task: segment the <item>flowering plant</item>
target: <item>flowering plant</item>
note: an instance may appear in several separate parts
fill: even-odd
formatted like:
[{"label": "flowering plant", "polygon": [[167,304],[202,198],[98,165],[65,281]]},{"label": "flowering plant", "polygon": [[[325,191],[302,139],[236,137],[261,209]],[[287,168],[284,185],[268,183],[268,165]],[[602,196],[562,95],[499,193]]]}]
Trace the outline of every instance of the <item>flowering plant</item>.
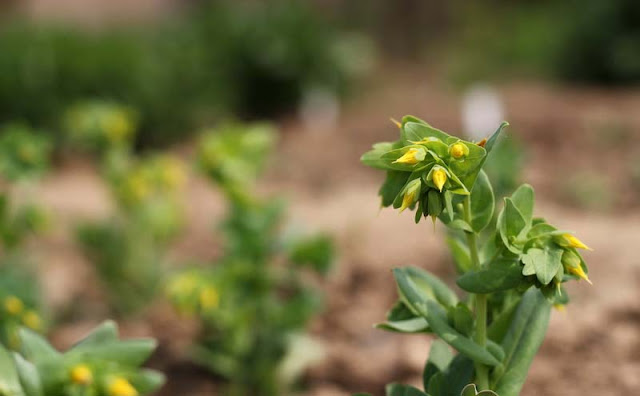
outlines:
[{"label": "flowering plant", "polygon": [[439,219],[449,230],[451,248],[459,274],[455,284],[467,294],[461,298],[442,281],[425,270],[414,267],[396,268],[393,272],[398,289],[399,299],[389,312],[386,321],[378,325],[381,329],[405,333],[431,333],[438,337],[432,344],[423,375],[423,391],[407,385],[392,384],[387,387],[387,395],[437,396],[452,395],[486,395],[517,396],[523,386],[529,367],[545,335],[552,305],[566,305],[569,299],[562,285],[568,281],[581,279],[589,282],[587,266],[578,250],[589,248],[571,233],[557,228],[541,218],[534,216],[534,190],[527,184],[522,185],[509,197],[504,198],[504,204],[497,217],[494,193],[489,179],[482,169],[506,124],[502,124],[490,138],[474,143],[454,137],[415,117],[405,116],[399,124],[400,140],[377,144],[361,157],[364,164],[386,171],[386,179],[380,190],[383,207],[391,206],[401,211],[415,210],[415,223],[430,215],[434,223]]},{"label": "flowering plant", "polygon": [[149,339],[119,340],[117,327],[113,321],[106,321],[95,329],[69,350],[63,353],[57,351],[41,336],[27,329],[20,329],[21,353],[10,353],[0,345],[0,395],[9,396],[37,396],[48,395],[71,396],[139,396],[152,393],[164,383],[164,376],[156,371],[139,368],[155,349],[156,341]]},{"label": "flowering plant", "polygon": [[170,280],[167,290],[170,298],[179,312],[196,317],[202,325],[202,332],[193,350],[194,359],[228,381],[228,387],[223,394],[236,395],[256,394],[270,396],[286,394],[289,387],[309,362],[299,356],[309,356],[308,350],[302,353],[294,353],[297,346],[313,344],[303,335],[305,326],[321,306],[321,297],[312,282],[327,273],[333,259],[332,239],[325,235],[299,236],[280,232],[284,221],[285,207],[279,199],[265,198],[256,193],[255,183],[272,148],[275,137],[272,128],[262,125],[230,125],[204,135],[198,148],[198,166],[223,193],[229,210],[220,228],[224,240],[221,254],[215,261],[215,265],[188,269],[177,274]]}]

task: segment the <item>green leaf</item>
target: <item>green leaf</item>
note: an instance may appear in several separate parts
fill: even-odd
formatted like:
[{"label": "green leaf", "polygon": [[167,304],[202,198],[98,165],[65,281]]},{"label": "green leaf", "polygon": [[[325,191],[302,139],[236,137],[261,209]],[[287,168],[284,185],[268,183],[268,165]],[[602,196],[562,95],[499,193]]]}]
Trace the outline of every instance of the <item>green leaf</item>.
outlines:
[{"label": "green leaf", "polygon": [[530,365],[544,339],[549,320],[551,307],[542,294],[536,288],[530,288],[522,297],[510,327],[501,344],[505,352],[504,369],[503,373],[492,379],[493,389],[501,396],[518,396],[527,376]]},{"label": "green leaf", "polygon": [[412,386],[399,384],[390,384],[386,386],[386,395],[389,396],[429,396],[428,394]]},{"label": "green leaf", "polygon": [[485,172],[481,170],[471,191],[471,211],[472,215],[471,226],[476,233],[480,232],[489,225],[493,216],[495,205],[495,200],[493,190],[489,180]]},{"label": "green leaf", "polygon": [[118,331],[117,324],[111,320],[107,320],[97,327],[91,331],[91,332],[75,345],[71,349],[76,349],[89,348],[93,346],[108,342],[117,341],[118,339]]},{"label": "green leaf", "polygon": [[471,270],[458,277],[456,282],[458,286],[467,292],[481,294],[493,293],[499,291],[504,291],[518,287],[525,279],[522,274],[522,266],[518,260],[500,258],[477,270]]},{"label": "green leaf", "polygon": [[444,373],[443,377],[445,384],[443,388],[443,396],[458,396],[461,394],[462,390],[472,379],[474,371],[473,361],[472,361],[467,357],[459,353],[452,361],[447,369]]},{"label": "green leaf", "polygon": [[521,250],[513,244],[513,243],[520,233],[526,226],[526,222],[523,216],[514,204],[510,198],[505,198],[505,205],[498,217],[497,223],[499,232],[503,242],[508,249],[514,253],[519,254]]},{"label": "green leaf", "polygon": [[143,364],[149,357],[157,345],[156,341],[152,339],[139,339],[135,340],[127,340],[103,343],[98,345],[94,345],[90,348],[71,349],[65,356],[65,358],[76,359],[79,361],[86,359],[97,359],[116,362],[128,366],[138,366]]},{"label": "green leaf", "polygon": [[459,230],[472,233],[473,229],[470,224],[465,221],[461,219],[456,219],[451,222],[447,224],[448,227],[455,230]]},{"label": "green leaf", "polygon": [[561,249],[548,246],[543,249],[537,248],[529,248],[526,253],[522,255],[521,259],[524,264],[522,271],[523,275],[527,276],[535,274],[539,281],[544,285],[549,284],[553,279],[561,266],[561,261],[563,250]]},{"label": "green leaf", "polygon": [[154,370],[144,369],[136,373],[131,376],[130,379],[131,384],[133,385],[140,394],[148,394],[153,392],[157,390],[164,384],[166,380],[164,375]]},{"label": "green leaf", "polygon": [[410,121],[403,123],[402,134],[402,139],[406,142],[415,142],[420,141],[426,138],[436,138],[444,142],[450,135],[425,123],[419,123]]},{"label": "green leaf", "polygon": [[62,355],[57,351],[39,334],[31,330],[24,328],[20,328],[19,335],[21,342],[21,347],[23,356],[30,361],[37,365],[44,362],[59,359]]},{"label": "green leaf", "polygon": [[440,304],[444,306],[452,306],[458,304],[458,297],[448,286],[437,277],[424,270],[414,267],[405,267],[404,270],[418,288],[424,292],[433,295]]},{"label": "green leaf", "polygon": [[14,353],[13,355],[17,371],[21,384],[24,389],[27,396],[42,396],[43,392],[39,374],[35,366],[31,363],[25,360],[21,355]]},{"label": "green leaf", "polygon": [[382,142],[374,144],[372,149],[364,154],[360,158],[361,162],[368,166],[381,169],[389,169],[388,161],[382,159],[381,157],[388,152],[396,148],[393,143],[389,142]]},{"label": "green leaf", "polygon": [[509,126],[509,122],[503,121],[496,131],[493,134],[487,141],[484,146],[487,153],[490,153],[493,149],[499,138],[503,130],[508,126]]},{"label": "green leaf", "polygon": [[501,342],[504,338],[506,333],[508,330],[519,303],[519,299],[511,302],[500,312],[495,316],[487,330],[487,334],[490,339],[497,342]]},{"label": "green leaf", "polygon": [[466,304],[460,302],[454,307],[450,307],[448,311],[449,321],[457,331],[464,335],[468,337],[470,336],[473,330],[474,322],[474,318],[473,314]]},{"label": "green leaf", "polygon": [[445,342],[436,339],[432,342],[429,353],[428,359],[423,371],[423,385],[425,389],[428,389],[428,385],[433,375],[445,371],[454,357],[449,347]]},{"label": "green leaf", "polygon": [[427,308],[425,309],[427,321],[432,329],[439,337],[457,350],[471,359],[490,366],[495,366],[500,363],[495,357],[484,348],[462,334],[449,325],[447,321],[446,315],[442,307],[433,301],[427,301]]},{"label": "green leaf", "polygon": [[457,268],[460,273],[464,273],[470,270],[473,266],[471,260],[469,251],[467,246],[460,239],[453,237],[448,237],[447,240],[447,244],[451,253]]},{"label": "green leaf", "polygon": [[15,396],[26,396],[21,386],[19,376],[12,357],[8,351],[0,343],[0,395]]},{"label": "green leaf", "polygon": [[527,226],[531,225],[533,216],[534,198],[534,190],[530,185],[526,184],[522,184],[511,196],[512,203],[517,207],[525,222]]},{"label": "green leaf", "polygon": [[375,327],[379,329],[396,332],[405,333],[427,333],[431,332],[427,322],[423,317],[414,317],[414,318],[402,320],[394,321],[388,321],[381,323],[377,324]]}]

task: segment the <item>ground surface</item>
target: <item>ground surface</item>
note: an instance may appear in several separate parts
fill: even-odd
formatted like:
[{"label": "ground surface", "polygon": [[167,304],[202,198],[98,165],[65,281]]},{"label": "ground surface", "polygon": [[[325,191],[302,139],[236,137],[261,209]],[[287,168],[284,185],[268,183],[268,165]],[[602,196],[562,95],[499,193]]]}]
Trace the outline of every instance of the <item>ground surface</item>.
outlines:
[{"label": "ground surface", "polygon": [[[459,96],[427,80],[412,81],[409,76],[398,76],[383,87],[369,90],[357,104],[349,104],[336,127],[328,130],[311,130],[295,122],[286,122],[277,160],[263,185],[265,192],[283,192],[290,198],[292,222],[310,229],[326,229],[336,234],[341,256],[325,288],[328,294],[326,312],[312,324],[310,331],[325,347],[326,359],[307,373],[308,395],[342,395],[365,390],[381,396],[384,383],[395,381],[418,383],[431,338],[425,336],[400,336],[373,329],[371,325],[381,320],[396,296],[390,269],[402,265],[418,265],[442,276],[452,285],[454,280],[440,225],[434,232],[430,223],[413,224],[410,215],[399,215],[389,210],[379,212],[376,192],[382,176],[359,165],[358,158],[374,141],[395,139],[396,130],[386,119],[412,113],[447,131],[459,130]],[[640,217],[637,186],[632,183],[633,165],[640,153],[640,93],[571,90],[525,84],[500,87],[513,133],[523,142],[528,152],[524,177],[537,189],[539,201],[536,211],[565,229],[574,230],[595,249],[586,254],[594,287],[583,282],[569,286],[572,302],[566,312],[554,312],[547,338],[534,364],[522,395],[570,396],[588,394],[621,395],[637,394],[640,384],[640,259],[635,253],[640,235]],[[109,213],[108,196],[91,166],[81,160],[66,161],[35,193],[49,205],[61,226],[47,236],[45,243],[36,245],[35,252],[43,261],[43,278],[50,305],[62,307],[80,300],[94,302],[93,317],[100,317],[100,295],[89,266],[74,248],[68,229],[79,217],[100,217]],[[153,363],[166,369],[171,381],[161,395],[215,395],[215,380],[181,360],[175,334],[189,334],[189,326],[175,323],[173,315],[163,306],[152,308],[147,320],[123,321],[124,332],[129,335],[153,335],[166,343]],[[186,235],[176,246],[174,255],[205,258],[215,256],[217,245],[210,240],[212,223],[225,211],[219,196],[195,175],[189,181],[187,194],[189,223]],[[608,204],[588,211],[579,207],[585,203],[565,192],[566,181],[582,173],[597,176],[595,186],[606,192]],[[91,321],[78,321],[55,332],[54,341],[63,347],[91,326]],[[189,147],[177,151],[188,157]]]}]

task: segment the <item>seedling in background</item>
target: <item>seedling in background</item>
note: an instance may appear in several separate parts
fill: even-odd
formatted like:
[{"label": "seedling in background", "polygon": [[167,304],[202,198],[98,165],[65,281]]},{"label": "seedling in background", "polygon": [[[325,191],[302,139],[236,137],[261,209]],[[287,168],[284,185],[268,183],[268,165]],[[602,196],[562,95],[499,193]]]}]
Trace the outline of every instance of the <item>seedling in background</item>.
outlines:
[{"label": "seedling in background", "polygon": [[102,175],[109,188],[117,210],[110,219],[82,223],[78,228],[77,238],[87,256],[95,266],[106,293],[112,309],[120,314],[127,314],[140,309],[152,300],[157,293],[165,272],[168,245],[182,227],[182,216],[180,192],[186,177],[181,162],[167,154],[135,157],[132,148],[136,130],[136,114],[126,107],[104,102],[88,102],[69,109],[66,119],[70,139],[82,147],[94,150],[101,159]]},{"label": "seedling in background", "polygon": [[25,125],[19,124],[9,124],[0,129],[0,181],[2,188],[0,195],[0,343],[14,349],[20,346],[18,334],[19,326],[27,326],[39,332],[45,330],[45,323],[42,317],[40,299],[36,279],[28,256],[23,248],[27,238],[43,230],[46,225],[47,217],[43,209],[33,203],[29,202],[31,183],[46,172],[49,166],[50,144],[45,138]]},{"label": "seedling in background", "polygon": [[[199,167],[223,193],[227,201],[228,213],[220,228],[224,241],[221,257],[210,267],[192,268],[176,275],[168,284],[168,293],[179,312],[196,316],[203,323],[202,332],[193,354],[195,360],[227,379],[230,386],[222,393],[230,395],[252,395],[274,396],[286,394],[307,363],[296,358],[293,348],[309,339],[301,337],[307,323],[321,307],[321,296],[309,283],[307,278],[326,274],[333,259],[332,239],[324,235],[305,237],[294,235],[285,236],[281,229],[284,219],[284,206],[280,200],[260,197],[256,192],[255,183],[263,169],[275,137],[270,127],[258,125],[248,126],[237,125],[224,127],[204,135],[198,148]],[[309,356],[307,349],[301,356]]]},{"label": "seedling in background", "polygon": [[[412,116],[406,116],[399,125],[401,137],[395,142],[375,144],[372,150],[362,156],[363,164],[386,171],[386,179],[380,190],[383,207],[415,210],[415,223],[428,216],[443,223],[453,237],[449,242],[459,273],[456,283],[466,294],[462,299],[441,280],[424,270],[414,267],[396,268],[393,272],[398,289],[399,299],[379,328],[404,333],[429,333],[435,336],[423,374],[423,389],[397,384],[387,385],[387,396],[411,395],[415,396],[478,395],[518,396],[532,361],[545,336],[552,305],[565,305],[569,300],[562,284],[571,280],[584,280],[590,283],[587,267],[578,249],[589,249],[571,232],[558,229],[543,219],[534,216],[534,192],[532,186],[523,183],[511,196],[504,199],[504,205],[494,222],[495,200],[492,186],[482,167],[506,124],[502,124],[492,137],[478,143],[468,142],[447,134]],[[485,230],[492,235],[481,243],[479,234]]]},{"label": "seedling in background", "polygon": [[119,340],[116,324],[109,320],[98,327],[69,350],[63,353],[56,351],[44,338],[26,328],[20,331],[21,348],[19,353],[11,353],[0,346],[0,396],[43,396],[47,395],[68,396],[141,396],[150,394],[158,389],[164,382],[164,376],[156,371],[140,368],[156,347],[155,341],[150,339]]}]

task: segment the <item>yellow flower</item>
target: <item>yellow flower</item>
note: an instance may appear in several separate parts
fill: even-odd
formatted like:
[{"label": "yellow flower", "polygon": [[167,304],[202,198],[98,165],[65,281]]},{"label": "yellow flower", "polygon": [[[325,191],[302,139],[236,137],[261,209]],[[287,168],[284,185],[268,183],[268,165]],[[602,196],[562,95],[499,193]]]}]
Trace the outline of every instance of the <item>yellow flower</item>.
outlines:
[{"label": "yellow flower", "polygon": [[414,179],[405,187],[402,200],[402,203],[400,207],[400,212],[402,212],[406,209],[414,204],[417,200],[420,194],[421,187],[421,183],[420,179]]},{"label": "yellow flower", "polygon": [[138,396],[138,392],[125,378],[120,377],[111,381],[108,387],[108,396]]},{"label": "yellow flower", "polygon": [[432,175],[431,178],[434,184],[438,189],[441,193],[447,179],[447,175],[445,170],[441,168],[436,168],[432,171]]},{"label": "yellow flower", "polygon": [[28,310],[22,317],[22,322],[28,327],[34,330],[38,330],[41,328],[42,322],[41,318],[40,317],[35,311],[31,310]]},{"label": "yellow flower", "polygon": [[14,296],[10,296],[6,298],[5,297],[4,304],[5,310],[10,314],[14,315],[18,315],[19,314],[23,311],[24,307],[24,305],[22,301],[18,298]]},{"label": "yellow flower", "polygon": [[566,250],[562,256],[562,263],[566,271],[571,274],[575,275],[582,279],[586,280],[589,284],[593,284],[592,283],[585,272],[582,266],[582,261],[578,255],[574,251]]},{"label": "yellow flower", "polygon": [[70,373],[70,377],[72,382],[79,385],[90,385],[93,381],[93,375],[89,367],[83,364],[76,365],[78,366],[73,367]]},{"label": "yellow flower", "polygon": [[399,158],[392,163],[397,163],[413,165],[425,159],[426,154],[426,150],[422,148],[414,148],[412,147],[404,154]]},{"label": "yellow flower", "polygon": [[566,306],[563,304],[554,304],[553,306],[556,310],[560,312],[564,312],[566,310]]},{"label": "yellow flower", "polygon": [[589,250],[593,250],[587,246],[575,236],[568,233],[566,233],[556,238],[556,242],[561,246],[565,247],[569,247]]},{"label": "yellow flower", "polygon": [[208,310],[217,308],[219,303],[219,297],[218,293],[216,289],[212,287],[206,287],[200,292],[199,297],[200,305],[203,310]]},{"label": "yellow flower", "polygon": [[458,142],[450,146],[449,152],[452,157],[456,159],[460,159],[468,154],[469,150],[467,146],[463,144]]}]

